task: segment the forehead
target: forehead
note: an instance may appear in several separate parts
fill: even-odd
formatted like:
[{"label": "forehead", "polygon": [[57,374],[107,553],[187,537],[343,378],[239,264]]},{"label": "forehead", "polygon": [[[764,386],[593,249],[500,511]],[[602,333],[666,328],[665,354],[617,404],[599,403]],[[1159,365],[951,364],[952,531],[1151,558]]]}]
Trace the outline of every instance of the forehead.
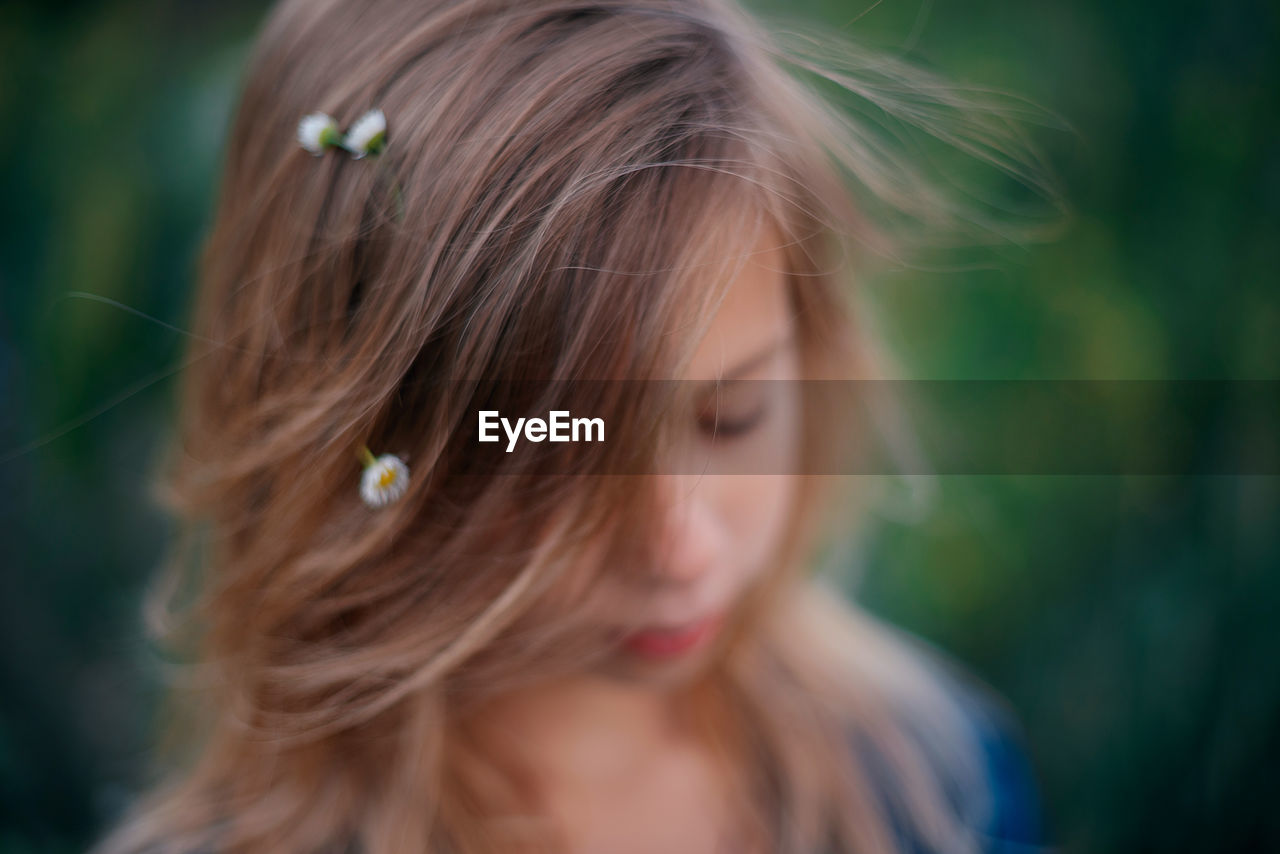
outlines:
[{"label": "forehead", "polygon": [[724,298],[689,363],[686,379],[697,381],[715,379],[769,345],[780,341],[790,333],[792,321],[783,239],[775,228],[764,228],[754,247],[730,259],[730,280]]}]

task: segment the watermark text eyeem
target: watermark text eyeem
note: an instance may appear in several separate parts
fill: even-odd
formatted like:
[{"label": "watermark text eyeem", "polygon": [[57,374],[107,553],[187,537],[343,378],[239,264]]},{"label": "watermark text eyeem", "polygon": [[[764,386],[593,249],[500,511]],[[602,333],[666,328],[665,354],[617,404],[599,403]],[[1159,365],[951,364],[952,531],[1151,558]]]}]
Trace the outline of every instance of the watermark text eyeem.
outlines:
[{"label": "watermark text eyeem", "polygon": [[532,442],[550,441],[555,442],[604,442],[604,422],[602,418],[573,418],[567,410],[551,410],[546,418],[519,418],[514,421],[500,416],[498,410],[478,410],[478,442],[501,442],[498,430],[500,426],[507,439],[506,453],[512,452],[522,434],[525,440]]}]

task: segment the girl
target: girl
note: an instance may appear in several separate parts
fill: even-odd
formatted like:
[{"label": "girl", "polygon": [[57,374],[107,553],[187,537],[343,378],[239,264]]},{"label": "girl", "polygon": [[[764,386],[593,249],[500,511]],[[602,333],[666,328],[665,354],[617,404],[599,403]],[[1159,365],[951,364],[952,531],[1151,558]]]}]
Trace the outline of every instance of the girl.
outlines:
[{"label": "girl", "polygon": [[[194,652],[176,768],[99,847],[100,852],[789,852],[990,851],[1035,842],[1029,779],[995,706],[938,659],[911,646],[830,591],[812,569],[825,519],[848,518],[822,474],[846,418],[808,379],[874,376],[871,340],[855,328],[845,281],[848,249],[895,250],[887,223],[956,221],[956,210],[870,125],[826,105],[783,64],[789,56],[759,24],[723,0],[283,0],[259,35],[231,133],[216,220],[203,257],[192,349],[164,494],[188,533],[161,603],[185,605],[182,619],[160,624]],[[920,126],[952,113],[935,131],[1018,169],[998,120],[924,73],[846,53],[846,69],[823,72],[863,104]],[[511,455],[477,441],[480,412],[527,415],[555,410],[600,418],[607,441],[538,445]]]}]

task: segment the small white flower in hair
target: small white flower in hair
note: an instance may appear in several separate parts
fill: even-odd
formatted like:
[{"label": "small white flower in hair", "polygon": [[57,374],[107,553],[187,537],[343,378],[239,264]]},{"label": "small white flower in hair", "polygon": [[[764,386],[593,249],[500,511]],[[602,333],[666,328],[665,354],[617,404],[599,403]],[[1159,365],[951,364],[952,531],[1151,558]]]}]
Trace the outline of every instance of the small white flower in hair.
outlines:
[{"label": "small white flower in hair", "polygon": [[409,485],[409,471],[405,463],[397,456],[388,454],[375,457],[365,448],[361,448],[361,455],[364,465],[360,488],[361,497],[365,504],[372,508],[378,508],[397,500],[405,494]]},{"label": "small white flower in hair", "polygon": [[379,153],[385,145],[386,137],[386,121],[384,113],[379,109],[374,109],[367,112],[357,120],[346,135],[345,146],[355,159],[359,159],[366,155]]},{"label": "small white flower in hair", "polygon": [[322,155],[326,147],[342,145],[342,139],[336,121],[326,113],[317,112],[305,116],[299,123],[297,130],[297,139],[302,146],[316,156]]}]

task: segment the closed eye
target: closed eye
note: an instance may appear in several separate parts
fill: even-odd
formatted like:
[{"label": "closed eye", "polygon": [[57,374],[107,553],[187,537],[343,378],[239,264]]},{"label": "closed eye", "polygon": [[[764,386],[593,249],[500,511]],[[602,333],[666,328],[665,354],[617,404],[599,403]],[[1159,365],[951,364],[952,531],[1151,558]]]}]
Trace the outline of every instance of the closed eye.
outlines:
[{"label": "closed eye", "polygon": [[722,410],[708,409],[698,419],[699,430],[706,436],[715,441],[726,441],[747,435],[759,427],[765,420],[768,413],[768,404],[762,403],[751,410],[739,415]]}]

